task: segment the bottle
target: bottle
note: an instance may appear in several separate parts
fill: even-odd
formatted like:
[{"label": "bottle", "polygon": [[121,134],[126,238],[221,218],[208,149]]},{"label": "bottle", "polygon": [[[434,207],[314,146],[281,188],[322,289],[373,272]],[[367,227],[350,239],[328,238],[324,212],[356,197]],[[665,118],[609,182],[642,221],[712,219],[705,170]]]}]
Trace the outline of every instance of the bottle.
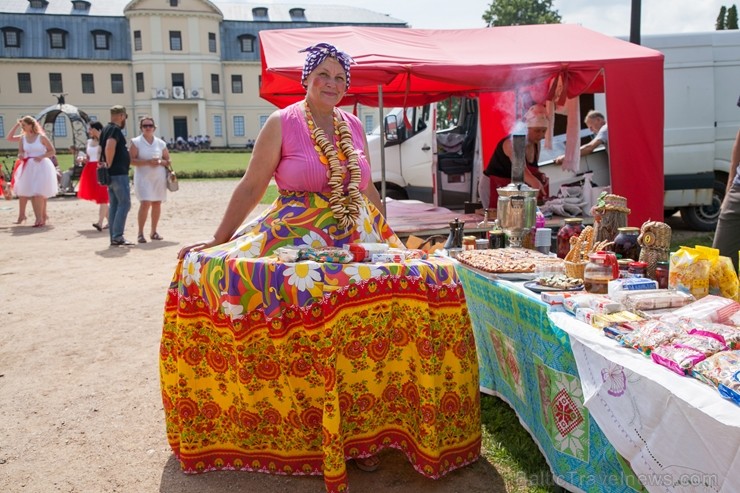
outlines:
[{"label": "bottle", "polygon": [[669,263],[666,261],[658,261],[656,265],[655,274],[655,280],[657,281],[659,289],[668,289],[669,269]]},{"label": "bottle", "polygon": [[566,218],[564,221],[564,226],[559,229],[557,236],[557,256],[560,258],[565,258],[570,250],[570,237],[580,235],[583,229],[582,218]]},{"label": "bottle", "polygon": [[618,233],[614,240],[613,250],[615,254],[620,254],[622,259],[631,259],[634,261],[639,261],[640,252],[641,248],[638,242],[639,229],[635,227],[618,227]]},{"label": "bottle", "polygon": [[489,233],[489,248],[492,249],[505,248],[506,239],[504,231],[500,227],[498,219],[494,220],[494,227]]}]

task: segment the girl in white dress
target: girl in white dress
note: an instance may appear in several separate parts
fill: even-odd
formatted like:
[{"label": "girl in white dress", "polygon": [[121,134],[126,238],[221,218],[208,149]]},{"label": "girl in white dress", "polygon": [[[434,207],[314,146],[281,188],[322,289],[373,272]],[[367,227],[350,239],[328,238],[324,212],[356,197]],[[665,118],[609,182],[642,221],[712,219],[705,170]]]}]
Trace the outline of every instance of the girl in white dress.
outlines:
[{"label": "girl in white dress", "polygon": [[[55,149],[50,140],[44,135],[38,122],[31,116],[24,116],[21,120],[21,125],[23,132],[19,146],[19,156],[23,161],[16,171],[14,189],[15,193],[20,199],[31,200],[35,218],[34,228],[45,226],[48,218],[46,207],[48,198],[56,196],[58,192],[58,186],[56,170],[54,165],[50,158],[55,156]],[[25,216],[18,220],[25,220]]]},{"label": "girl in white dress", "polygon": [[166,200],[167,190],[166,168],[170,163],[170,158],[166,143],[154,135],[156,127],[153,117],[145,116],[140,121],[140,129],[142,134],[131,140],[130,151],[131,163],[134,167],[134,191],[140,202],[137,219],[138,223],[138,243],[147,243],[143,229],[151,209],[150,239],[155,240],[163,240],[162,236],[157,232],[157,228],[161,213],[161,203]]}]

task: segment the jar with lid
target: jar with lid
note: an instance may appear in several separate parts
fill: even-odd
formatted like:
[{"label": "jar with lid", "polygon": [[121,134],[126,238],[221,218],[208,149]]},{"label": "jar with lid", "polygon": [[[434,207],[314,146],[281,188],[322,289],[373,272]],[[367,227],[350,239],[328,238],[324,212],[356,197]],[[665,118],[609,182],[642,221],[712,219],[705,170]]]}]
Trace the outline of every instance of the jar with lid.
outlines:
[{"label": "jar with lid", "polygon": [[619,258],[617,259],[619,270],[619,277],[621,278],[628,277],[628,272],[629,264],[633,261],[630,259],[623,259]]},{"label": "jar with lid", "polygon": [[638,240],[640,230],[636,227],[618,227],[618,233],[614,240],[613,250],[615,254],[620,254],[622,259],[631,259],[638,262],[641,249]]},{"label": "jar with lid", "polygon": [[589,254],[589,260],[585,267],[584,274],[584,290],[589,293],[596,294],[607,294],[609,281],[619,278],[617,259],[612,253],[601,251]]},{"label": "jar with lid", "polygon": [[655,274],[655,280],[657,281],[659,289],[668,289],[669,269],[669,263],[666,261],[658,261],[656,265]]},{"label": "jar with lid", "polygon": [[583,222],[581,218],[566,218],[564,221],[565,225],[559,229],[557,236],[557,256],[564,259],[570,250],[570,237],[580,235],[583,229]]},{"label": "jar with lid", "polygon": [[476,247],[476,237],[472,235],[468,235],[463,237],[462,248],[464,250],[474,250]]},{"label": "jar with lid", "polygon": [[628,277],[646,277],[647,269],[647,262],[642,262],[637,261],[633,262],[630,262],[628,268]]}]

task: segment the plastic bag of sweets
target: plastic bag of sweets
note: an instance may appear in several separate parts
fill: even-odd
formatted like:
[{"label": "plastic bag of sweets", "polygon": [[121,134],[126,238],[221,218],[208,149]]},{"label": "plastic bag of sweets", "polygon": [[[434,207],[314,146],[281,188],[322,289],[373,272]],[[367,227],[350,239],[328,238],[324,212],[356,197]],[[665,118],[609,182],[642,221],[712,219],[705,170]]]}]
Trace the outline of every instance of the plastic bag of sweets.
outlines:
[{"label": "plastic bag of sweets", "polygon": [[721,351],[694,365],[691,371],[691,375],[701,381],[715,387],[721,382],[725,381],[729,381],[734,374],[740,371],[740,350],[732,350],[730,351]]},{"label": "plastic bag of sweets", "polygon": [[679,250],[670,254],[669,267],[669,275],[668,288],[674,289],[689,293],[700,299],[708,294],[709,282],[709,276],[711,268],[711,262],[705,256],[705,254],[693,248],[681,246]]},{"label": "plastic bag of sweets", "polygon": [[670,344],[656,347],[651,353],[650,356],[655,363],[665,367],[682,376],[686,375],[694,365],[706,359],[708,357],[700,351],[693,348],[679,345]]},{"label": "plastic bag of sweets", "polygon": [[730,325],[711,322],[694,320],[682,317],[678,322],[677,325],[689,334],[709,335],[713,335],[721,339],[724,344],[731,350],[740,349],[740,327]]},{"label": "plastic bag of sweets", "polygon": [[656,346],[668,344],[678,337],[686,333],[682,329],[673,324],[666,323],[661,320],[654,319],[628,323],[633,331],[623,334],[620,342],[622,345],[636,349],[642,352],[648,356]]}]

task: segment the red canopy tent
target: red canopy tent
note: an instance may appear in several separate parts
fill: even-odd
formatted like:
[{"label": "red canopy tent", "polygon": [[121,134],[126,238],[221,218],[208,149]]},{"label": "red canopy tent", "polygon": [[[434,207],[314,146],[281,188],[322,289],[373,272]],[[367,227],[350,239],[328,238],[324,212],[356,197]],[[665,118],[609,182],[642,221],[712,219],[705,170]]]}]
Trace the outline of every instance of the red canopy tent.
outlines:
[{"label": "red canopy tent", "polygon": [[496,102],[512,100],[512,94],[527,90],[539,103],[547,98],[549,90],[559,76],[563,86],[563,95],[572,98],[584,93],[605,93],[609,125],[609,154],[613,192],[626,197],[632,210],[630,224],[638,226],[648,219],[661,220],[663,213],[663,54],[655,51],[573,25],[553,24],[457,30],[428,30],[347,26],[337,27],[261,31],[260,38],[262,69],[261,96],[281,108],[304,97],[305,93],[299,82],[305,54],[298,51],[318,42],[328,42],[351,55],[356,63],[352,68],[351,86],[342,104],[378,105],[380,85],[385,106],[410,106],[438,101],[453,95],[481,95],[481,126],[484,157],[490,155],[503,130],[501,123],[511,112],[511,106],[499,108]]}]

